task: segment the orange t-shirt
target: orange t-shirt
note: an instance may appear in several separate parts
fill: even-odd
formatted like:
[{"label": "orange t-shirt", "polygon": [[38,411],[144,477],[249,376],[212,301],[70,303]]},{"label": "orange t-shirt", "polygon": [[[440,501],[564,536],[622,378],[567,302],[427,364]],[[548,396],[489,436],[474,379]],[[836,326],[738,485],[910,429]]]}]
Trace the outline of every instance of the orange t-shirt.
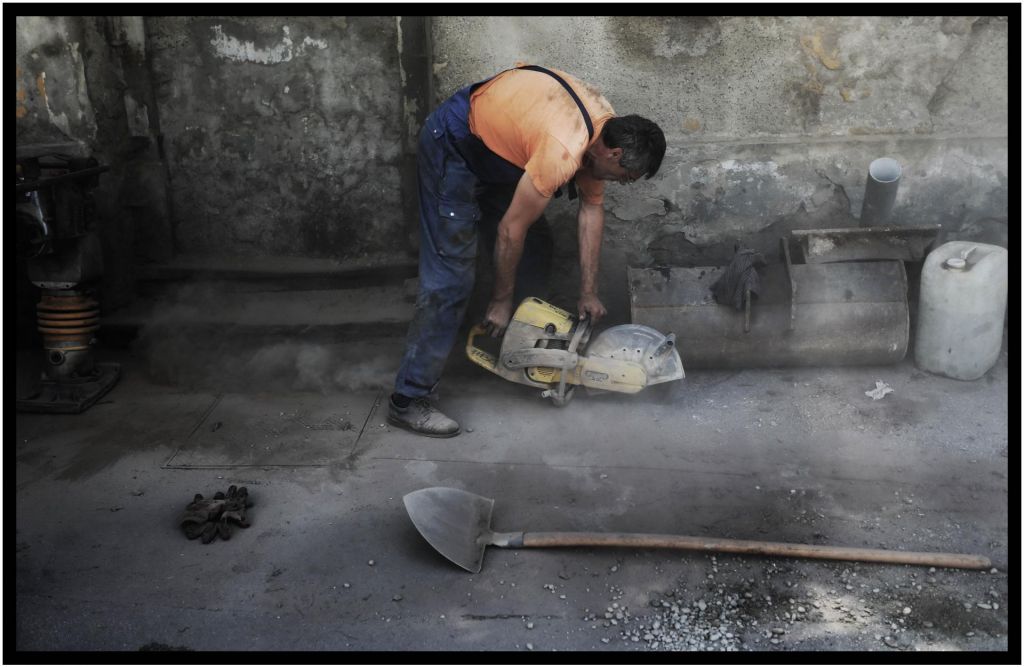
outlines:
[{"label": "orange t-shirt", "polygon": [[[549,68],[563,78],[572,88],[586,108],[594,128],[593,140],[589,139],[583,116],[574,100],[559,82],[546,73],[529,70],[510,70],[499,74],[479,87],[470,97],[469,129],[494,153],[525,170],[540,193],[549,198],[560,187],[569,181],[581,166],[584,152],[600,134],[606,121],[615,115],[611,106],[598,90],[562,71]],[[581,173],[576,182],[583,200],[591,204],[603,203],[604,182]]]}]

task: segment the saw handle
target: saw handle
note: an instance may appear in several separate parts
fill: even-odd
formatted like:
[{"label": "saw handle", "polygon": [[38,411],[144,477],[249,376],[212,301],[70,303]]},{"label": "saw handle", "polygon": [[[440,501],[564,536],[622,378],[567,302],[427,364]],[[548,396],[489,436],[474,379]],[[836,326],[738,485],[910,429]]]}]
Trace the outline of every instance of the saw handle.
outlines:
[{"label": "saw handle", "polygon": [[[560,367],[560,375],[557,390],[553,392],[546,392],[552,399],[555,406],[560,407],[565,407],[571,399],[576,387],[571,385],[567,391],[566,383],[570,368],[566,362]],[[588,342],[592,323],[589,313],[585,313],[579,318],[576,330],[571,338],[567,349],[571,356],[576,354],[580,346]]]},{"label": "saw handle", "polygon": [[522,537],[497,546],[537,548],[584,546],[607,547],[661,548],[756,555],[873,562],[970,569],[989,569],[992,562],[984,556],[965,554],[919,552],[758,541],[655,534],[580,532],[524,532]]},{"label": "saw handle", "polygon": [[485,325],[481,324],[476,324],[470,329],[466,346],[466,353],[470,360],[484,368],[492,372],[497,372],[497,358],[493,355],[475,346],[475,341],[476,337],[487,333],[487,329]]}]

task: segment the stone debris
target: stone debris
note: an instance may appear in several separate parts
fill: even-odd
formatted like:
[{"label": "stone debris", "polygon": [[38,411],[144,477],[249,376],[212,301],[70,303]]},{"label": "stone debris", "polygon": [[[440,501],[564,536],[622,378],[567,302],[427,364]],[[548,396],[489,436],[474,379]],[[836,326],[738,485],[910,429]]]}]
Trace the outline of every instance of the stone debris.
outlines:
[{"label": "stone debris", "polygon": [[875,400],[879,400],[888,394],[895,392],[892,388],[884,382],[880,380],[876,380],[876,385],[875,389],[867,391],[864,394]]},{"label": "stone debris", "polygon": [[633,616],[626,606],[609,606],[604,614],[605,624],[619,627],[622,641],[636,644],[643,643],[648,650],[679,651],[738,651],[742,644],[739,636],[749,621],[740,608],[741,603],[749,599],[740,594],[729,593],[721,586],[710,595],[694,601],[685,591],[675,590],[649,602],[653,616]]},{"label": "stone debris", "polygon": [[[712,557],[706,571],[678,579],[673,591],[654,591],[638,600],[634,589],[627,598],[622,589],[607,584],[610,598],[606,607],[593,613],[587,608],[582,618],[594,630],[618,634],[601,638],[602,645],[621,641],[628,650],[672,651],[728,651],[807,650],[806,643],[816,647],[821,640],[813,633],[821,622],[850,624],[847,640],[870,642],[872,635],[884,650],[913,651],[934,648],[942,639],[921,597],[922,588],[916,581],[927,577],[912,571],[904,573],[904,578],[873,581],[874,573],[860,571],[857,565],[844,569],[832,569],[834,582],[818,579],[802,590],[799,579],[807,576],[772,562],[754,576]],[[987,594],[960,599],[964,611],[998,610],[998,593],[990,588]],[[721,570],[721,582],[710,581],[702,576],[713,569]],[[970,624],[960,632],[970,631],[968,638],[975,636]],[[637,605],[635,613],[626,602]]]}]

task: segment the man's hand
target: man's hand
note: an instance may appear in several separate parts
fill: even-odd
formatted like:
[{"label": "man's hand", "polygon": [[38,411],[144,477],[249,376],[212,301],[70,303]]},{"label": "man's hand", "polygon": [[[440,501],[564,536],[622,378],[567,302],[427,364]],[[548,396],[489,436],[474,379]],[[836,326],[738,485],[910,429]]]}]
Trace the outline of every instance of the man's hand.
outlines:
[{"label": "man's hand", "polygon": [[511,299],[502,299],[500,300],[492,300],[488,306],[484,322],[483,323],[492,337],[499,337],[503,335],[511,319],[513,306]]},{"label": "man's hand", "polygon": [[589,316],[592,324],[594,324],[606,315],[607,311],[599,299],[596,294],[584,294],[580,296],[578,303],[578,312],[580,317]]}]

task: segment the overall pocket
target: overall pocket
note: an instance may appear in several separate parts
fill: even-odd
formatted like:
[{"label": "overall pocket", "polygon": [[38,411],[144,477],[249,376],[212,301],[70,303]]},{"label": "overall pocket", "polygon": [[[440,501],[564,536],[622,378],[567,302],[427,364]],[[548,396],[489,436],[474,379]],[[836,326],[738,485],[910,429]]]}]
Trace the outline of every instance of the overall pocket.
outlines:
[{"label": "overall pocket", "polygon": [[458,259],[471,260],[477,256],[477,224],[481,216],[480,208],[476,200],[478,185],[478,180],[458,156],[449,154],[446,158],[438,195],[438,222],[432,235],[435,247],[441,256]]}]

